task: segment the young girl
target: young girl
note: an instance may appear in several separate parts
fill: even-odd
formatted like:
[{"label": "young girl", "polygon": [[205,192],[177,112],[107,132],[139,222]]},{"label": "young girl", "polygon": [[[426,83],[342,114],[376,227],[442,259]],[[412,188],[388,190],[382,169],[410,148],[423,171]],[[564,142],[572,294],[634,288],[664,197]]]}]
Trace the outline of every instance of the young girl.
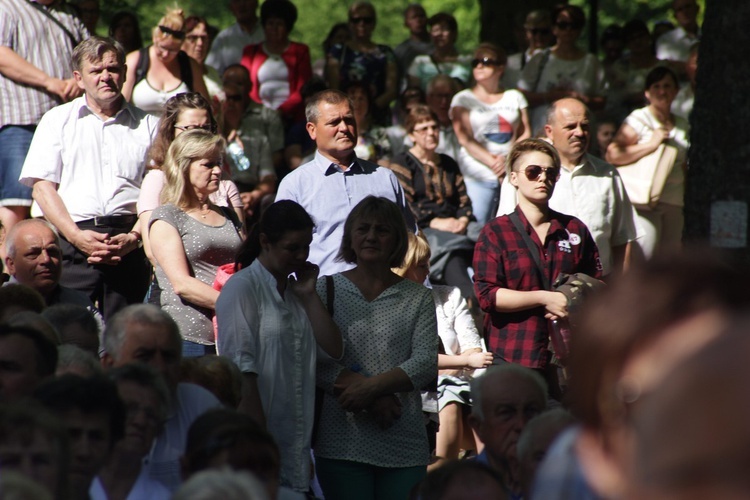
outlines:
[{"label": "young girl", "polygon": [[557,151],[547,142],[536,139],[527,139],[516,144],[508,156],[510,183],[517,188],[519,203],[512,214],[499,217],[488,223],[482,230],[476,246],[474,258],[475,290],[481,309],[485,311],[484,330],[489,350],[495,354],[495,363],[516,363],[539,371],[545,377],[552,397],[560,398],[556,372],[550,362],[548,320],[567,318],[567,298],[560,292],[551,291],[549,286],[560,273],[585,273],[598,279],[602,273],[597,248],[586,226],[576,218],[549,209],[549,201],[560,173],[560,161]]}]

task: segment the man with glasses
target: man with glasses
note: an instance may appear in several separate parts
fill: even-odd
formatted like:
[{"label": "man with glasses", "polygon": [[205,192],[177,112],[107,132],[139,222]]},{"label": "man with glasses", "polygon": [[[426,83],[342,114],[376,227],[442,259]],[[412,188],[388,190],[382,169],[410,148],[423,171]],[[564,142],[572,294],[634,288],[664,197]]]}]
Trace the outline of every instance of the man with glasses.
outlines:
[{"label": "man with glasses", "polygon": [[93,37],[78,45],[73,53],[74,77],[84,96],[49,111],[42,118],[33,139],[19,179],[21,183],[31,187],[34,200],[32,215],[44,217],[57,228],[61,237],[63,271],[60,284],[86,293],[98,307],[106,320],[125,305],[142,301],[148,284],[149,270],[140,242],[136,212],[136,203],[144,174],[146,154],[156,133],[158,120],[126,102],[121,93],[125,74],[125,55],[122,47],[111,39]]},{"label": "man with glasses", "polygon": [[[590,136],[590,111],[582,102],[572,98],[557,100],[549,109],[545,129],[547,140],[558,150],[562,166],[560,178],[549,202],[550,208],[559,212],[575,216],[586,224],[598,247],[603,269],[603,276],[626,267],[628,257],[627,246],[642,233],[636,222],[636,213],[628,197],[621,179],[615,168],[606,162],[587,153]],[[506,180],[501,186],[501,198],[498,215],[508,214],[514,211],[517,201],[516,188]]]},{"label": "man with glasses", "polygon": [[527,49],[521,52],[508,56],[504,73],[501,81],[504,88],[517,88],[517,83],[526,64],[534,55],[553,45],[555,40],[552,34],[552,24],[550,12],[546,10],[540,9],[529,12],[525,20],[524,27],[525,38],[527,45]]}]

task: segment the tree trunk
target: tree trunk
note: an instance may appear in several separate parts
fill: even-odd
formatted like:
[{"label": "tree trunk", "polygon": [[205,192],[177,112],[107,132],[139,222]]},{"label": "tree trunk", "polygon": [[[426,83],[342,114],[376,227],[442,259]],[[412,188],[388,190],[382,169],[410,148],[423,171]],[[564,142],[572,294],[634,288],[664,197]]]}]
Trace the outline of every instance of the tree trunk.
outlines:
[{"label": "tree trunk", "polygon": [[732,255],[750,264],[747,240],[748,202],[750,198],[750,100],[750,65],[748,61],[747,28],[746,20],[750,18],[750,3],[746,0],[723,0],[706,3],[702,40],[699,52],[699,64],[695,102],[691,118],[691,148],[689,152],[689,168],[686,176],[685,219],[684,238],[686,242],[710,243],[714,247],[727,248]]}]

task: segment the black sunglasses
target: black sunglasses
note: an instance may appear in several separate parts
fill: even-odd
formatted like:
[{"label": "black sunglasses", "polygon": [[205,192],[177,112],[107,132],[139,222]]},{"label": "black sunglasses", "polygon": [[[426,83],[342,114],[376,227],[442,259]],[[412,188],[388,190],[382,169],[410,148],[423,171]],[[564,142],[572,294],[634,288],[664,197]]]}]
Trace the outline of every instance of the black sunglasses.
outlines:
[{"label": "black sunglasses", "polygon": [[501,64],[498,60],[486,57],[480,59],[476,58],[471,61],[472,68],[476,68],[481,64],[484,66],[498,66]]},{"label": "black sunglasses", "polygon": [[536,165],[528,165],[524,170],[525,175],[529,181],[536,181],[541,175],[543,171],[546,176],[547,180],[551,180],[555,182],[559,179],[560,175],[560,167],[544,167]]},{"label": "black sunglasses", "polygon": [[562,21],[560,22],[556,22],[555,24],[558,29],[563,30],[570,30],[568,29],[576,30],[580,30],[584,27],[579,23],[575,23]]},{"label": "black sunglasses", "polygon": [[375,18],[370,16],[366,16],[368,17],[351,17],[349,20],[350,23],[355,24],[363,23],[366,24],[372,24],[375,22]]}]

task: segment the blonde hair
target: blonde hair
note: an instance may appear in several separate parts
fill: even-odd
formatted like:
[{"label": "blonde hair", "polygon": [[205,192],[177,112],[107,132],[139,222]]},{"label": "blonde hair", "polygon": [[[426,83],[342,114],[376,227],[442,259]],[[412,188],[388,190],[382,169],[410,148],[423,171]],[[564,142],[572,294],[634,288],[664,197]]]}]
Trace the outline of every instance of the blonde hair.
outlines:
[{"label": "blonde hair", "polygon": [[184,132],[177,136],[168,149],[164,164],[165,184],[161,193],[161,204],[171,203],[180,208],[188,207],[193,194],[189,181],[189,171],[190,165],[194,160],[206,158],[216,151],[223,153],[227,143],[221,136],[202,129],[196,129]]},{"label": "blonde hair", "polygon": [[402,277],[405,276],[409,269],[424,261],[429,259],[431,256],[431,250],[429,244],[421,229],[417,235],[410,232],[408,234],[408,245],[402,265],[397,268],[393,268],[392,271]]},{"label": "blonde hair", "polygon": [[[152,39],[162,41],[170,39],[182,42],[185,38],[184,27],[185,18],[183,10],[178,8],[176,7],[167,8],[165,15],[160,19],[152,31]],[[183,36],[179,36],[180,32]]]}]

